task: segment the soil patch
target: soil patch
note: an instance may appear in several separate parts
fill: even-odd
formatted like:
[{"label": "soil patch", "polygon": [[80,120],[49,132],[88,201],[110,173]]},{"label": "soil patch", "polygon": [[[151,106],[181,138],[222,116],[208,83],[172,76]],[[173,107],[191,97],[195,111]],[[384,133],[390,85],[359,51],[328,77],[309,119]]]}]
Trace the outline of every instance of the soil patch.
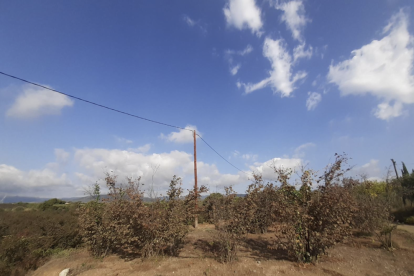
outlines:
[{"label": "soil patch", "polygon": [[216,261],[211,251],[215,233],[214,225],[202,224],[197,230],[191,229],[185,244],[178,257],[160,257],[143,260],[139,259],[127,261],[114,255],[101,259],[92,258],[85,249],[72,252],[67,256],[53,258],[43,266],[27,275],[36,276],[57,275],[65,268],[71,268],[70,275],[90,276],[105,275],[111,276],[132,275],[152,276],[177,275],[189,276],[194,275],[208,276],[213,275],[329,275],[333,276],[354,275],[414,275],[414,234],[401,230],[395,231],[394,239],[397,249],[392,252],[382,249],[377,242],[373,241],[372,237],[360,237],[350,240],[346,243],[338,245],[328,251],[328,255],[323,256],[317,264],[298,264],[289,260],[286,252],[270,250],[267,246],[271,244],[272,233],[248,235],[240,251],[239,260],[231,264],[223,264]]}]

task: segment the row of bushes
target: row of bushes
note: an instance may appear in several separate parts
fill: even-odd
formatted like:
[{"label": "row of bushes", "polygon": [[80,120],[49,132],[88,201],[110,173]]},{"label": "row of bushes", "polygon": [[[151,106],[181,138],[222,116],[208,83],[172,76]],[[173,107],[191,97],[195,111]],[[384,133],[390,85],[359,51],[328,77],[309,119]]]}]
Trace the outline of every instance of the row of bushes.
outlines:
[{"label": "row of bushes", "polygon": [[245,198],[237,198],[231,187],[227,188],[225,196],[215,195],[205,200],[205,209],[219,233],[216,241],[218,257],[223,261],[230,262],[236,259],[238,249],[246,233],[264,233],[270,229],[274,230],[275,239],[269,249],[284,250],[294,260],[301,262],[309,262],[317,260],[330,247],[339,242],[349,239],[354,230],[372,234],[387,248],[392,248],[391,233],[395,227],[391,222],[390,205],[386,197],[371,194],[371,187],[373,183],[369,181],[357,181],[350,179],[344,179],[343,175],[350,169],[343,168],[347,161],[347,156],[336,155],[336,160],[320,177],[316,177],[315,172],[308,170],[303,171],[300,180],[301,186],[298,191],[295,185],[290,184],[291,170],[273,167],[280,183],[264,183],[260,175],[255,175],[253,183],[249,187]]},{"label": "row of bushes", "polygon": [[[136,179],[129,178],[126,185],[118,184],[115,177],[108,174],[105,179],[109,191],[108,198],[100,202],[100,187],[96,185],[93,193],[96,199],[81,207],[79,222],[81,233],[87,246],[94,256],[104,256],[108,253],[115,253],[125,257],[147,257],[166,254],[171,255],[177,255],[179,250],[188,231],[188,222],[194,219],[194,207],[195,195],[192,190],[182,201],[181,197],[183,191],[180,178],[174,176],[167,193],[168,199],[158,200],[150,204],[143,204],[143,194],[140,189],[140,178]],[[205,187],[201,187],[197,196],[206,191]]]},{"label": "row of bushes", "polygon": [[[381,196],[381,189],[372,186],[376,183],[368,181],[359,181],[343,178],[344,174],[350,169],[346,168],[347,156],[336,155],[335,162],[327,168],[319,178],[313,170],[303,170],[300,180],[300,190],[290,183],[291,170],[273,167],[278,179],[277,183],[264,183],[260,175],[255,175],[253,183],[249,186],[245,198],[237,197],[231,186],[226,188],[226,195],[213,194],[204,201],[201,210],[194,210],[195,192],[191,191],[183,200],[181,196],[180,179],[175,177],[171,181],[168,198],[149,205],[144,204],[139,180],[128,179],[128,184],[123,186],[116,183],[116,177],[107,174],[106,181],[109,191],[109,199],[102,203],[99,199],[99,186],[95,186],[95,195],[97,200],[82,207],[79,223],[82,235],[88,247],[95,256],[103,256],[109,252],[127,256],[136,256],[145,257],[161,254],[176,255],[188,230],[187,224],[193,220],[195,214],[202,214],[202,218],[215,224],[218,233],[214,245],[218,259],[224,262],[230,262],[236,259],[237,253],[244,236],[248,233],[264,233],[273,228],[276,237],[269,249],[284,250],[295,260],[301,262],[313,262],[330,247],[339,242],[349,239],[354,230],[372,234],[387,248],[392,248],[391,235],[394,228],[390,217],[391,202],[389,196]],[[197,193],[205,192],[204,187]]]}]

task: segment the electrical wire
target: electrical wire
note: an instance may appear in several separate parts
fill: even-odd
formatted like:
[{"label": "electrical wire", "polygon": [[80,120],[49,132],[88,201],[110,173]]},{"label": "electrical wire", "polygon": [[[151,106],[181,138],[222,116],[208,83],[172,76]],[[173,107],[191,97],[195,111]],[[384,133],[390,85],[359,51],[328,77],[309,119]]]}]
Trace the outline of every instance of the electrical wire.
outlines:
[{"label": "electrical wire", "polygon": [[191,129],[185,128],[165,123],[146,118],[136,115],[129,113],[113,108],[103,105],[74,96],[54,89],[35,83],[12,75],[10,75],[0,71],[0,74],[19,80],[39,87],[58,93],[78,100],[97,106],[113,111],[120,113],[140,119],[166,126],[184,130],[194,131]]},{"label": "electrical wire", "polygon": [[196,134],[203,142],[219,156],[225,161],[239,171],[245,173],[246,175],[248,174],[244,171],[243,171],[234,165],[225,158],[220,154],[209,144],[203,139],[200,135]]},{"label": "electrical wire", "polygon": [[[129,113],[113,108],[103,105],[87,100],[83,99],[79,97],[68,94],[51,88],[29,81],[9,74],[0,71],[0,74],[34,85],[51,91],[57,93],[76,99],[90,104],[110,110],[116,112],[133,117],[143,120],[162,125],[174,128],[185,130],[194,131],[194,130],[173,125],[157,121],[139,116]],[[247,176],[247,172],[243,171],[234,165],[225,158],[219,153],[208,143],[199,135],[197,134],[198,137],[212,150],[225,161],[233,167],[239,171],[245,173]]]}]

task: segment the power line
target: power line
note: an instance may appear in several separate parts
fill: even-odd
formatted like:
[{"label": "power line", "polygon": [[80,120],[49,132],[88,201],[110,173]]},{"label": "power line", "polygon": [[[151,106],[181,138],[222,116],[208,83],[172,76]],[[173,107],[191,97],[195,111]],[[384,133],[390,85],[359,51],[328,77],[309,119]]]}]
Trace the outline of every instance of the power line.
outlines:
[{"label": "power line", "polygon": [[[162,125],[179,129],[191,131],[195,131],[194,130],[173,125],[157,121],[139,116],[132,114],[116,109],[103,105],[87,100],[56,90],[36,83],[17,77],[0,71],[0,74],[31,84],[51,91],[57,93],[76,99],[87,103],[107,109],[116,112],[133,117]],[[219,153],[210,145],[199,135],[197,134],[198,137],[219,156],[229,164],[233,167],[239,171],[244,173],[247,174],[247,173],[241,170],[226,159]]]},{"label": "power line", "polygon": [[166,126],[172,127],[174,128],[186,130],[193,131],[192,129],[183,128],[181,127],[157,121],[146,118],[132,114],[116,109],[103,105],[90,101],[59,91],[27,80],[11,75],[5,73],[0,71],[0,74],[19,80],[39,87],[58,93],[78,100],[94,105],[113,111],[120,113],[140,119]]},{"label": "power line", "polygon": [[239,171],[244,173],[247,174],[246,172],[241,170],[237,167],[231,163],[225,158],[220,154],[210,145],[199,135],[197,134],[198,137],[209,147],[219,156],[229,164]]}]

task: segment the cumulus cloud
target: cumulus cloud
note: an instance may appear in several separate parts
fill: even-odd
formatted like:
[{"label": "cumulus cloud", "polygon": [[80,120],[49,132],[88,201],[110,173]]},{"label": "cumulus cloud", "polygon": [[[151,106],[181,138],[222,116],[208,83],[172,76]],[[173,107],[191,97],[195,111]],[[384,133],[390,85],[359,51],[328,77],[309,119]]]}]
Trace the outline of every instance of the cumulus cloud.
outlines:
[{"label": "cumulus cloud", "polygon": [[42,170],[35,170],[23,171],[13,166],[4,164],[0,164],[0,193],[5,194],[25,196],[37,196],[41,197],[56,196],[56,194],[63,197],[66,192],[72,192],[72,185],[66,174],[58,174],[50,168],[46,168]]},{"label": "cumulus cloud", "polygon": [[[182,151],[175,151],[149,154],[136,151],[113,149],[85,148],[83,149],[74,149],[72,154],[60,149],[55,151],[57,162],[71,162],[75,170],[70,176],[64,173],[58,173],[59,167],[48,166],[44,169],[24,171],[6,164],[0,164],[0,194],[46,197],[65,197],[80,196],[84,194],[85,188],[96,182],[103,184],[103,178],[107,172],[117,175],[120,183],[125,183],[126,177],[141,177],[142,189],[147,191],[154,175],[154,186],[157,194],[165,193],[174,174],[183,178],[184,189],[191,189],[194,182],[194,170],[193,155]],[[221,173],[215,164],[209,164],[199,160],[197,164],[198,168],[198,179],[200,185],[205,185],[211,188],[233,185],[243,185],[247,184],[249,172],[227,173]],[[295,168],[301,164],[301,158],[274,158],[263,163],[255,162],[249,169],[262,173],[266,179],[274,179],[274,173],[271,166],[290,168]],[[248,161],[254,162],[258,155],[242,154],[236,151],[232,154]],[[153,166],[160,166],[155,175],[153,170]],[[108,192],[103,185],[102,193]]]},{"label": "cumulus cloud", "polygon": [[254,33],[259,36],[262,34],[261,29],[263,25],[261,18],[261,11],[256,5],[255,0],[229,0],[223,10],[228,26],[232,26],[240,30],[245,29],[250,29],[252,33]]},{"label": "cumulus cloud", "polygon": [[146,145],[137,148],[138,151],[144,153],[148,152],[150,150],[151,146],[151,144],[144,144]]},{"label": "cumulus cloud", "polygon": [[8,117],[12,117],[21,119],[25,119],[34,118],[46,115],[57,115],[61,113],[61,109],[67,106],[73,106],[74,102],[68,97],[64,95],[53,92],[43,88],[36,87],[25,85],[22,89],[22,93],[18,96],[12,106],[7,110],[6,114]]},{"label": "cumulus cloud", "polygon": [[[75,152],[75,161],[84,172],[77,174],[78,178],[85,181],[95,180],[102,177],[103,173],[109,171],[118,176],[121,181],[127,177],[136,177],[141,176],[142,183],[147,184],[151,183],[153,174],[153,166],[159,166],[159,168],[154,176],[154,183],[158,191],[165,191],[174,175],[182,177],[184,184],[189,189],[193,184],[194,163],[192,154],[181,151],[172,151],[168,153],[150,154],[146,154],[120,150],[98,149],[77,149]],[[208,164],[199,160],[197,164],[199,185],[220,186],[235,185],[246,180],[246,176],[239,174],[221,174],[215,164]]]},{"label": "cumulus cloud", "polygon": [[360,177],[367,177],[368,180],[379,180],[377,181],[383,180],[381,176],[382,172],[380,168],[379,167],[379,160],[373,159],[372,159],[367,163],[361,166],[353,168],[351,172]]},{"label": "cumulus cloud", "polygon": [[252,52],[253,50],[253,48],[250,44],[246,46],[246,48],[241,51],[238,52],[239,55],[244,56]]},{"label": "cumulus cloud", "polygon": [[240,69],[241,65],[242,64],[237,64],[237,65],[231,68],[230,67],[230,72],[233,76],[237,74],[239,69]]},{"label": "cumulus cloud", "polygon": [[414,56],[413,37],[408,31],[408,23],[409,19],[407,14],[402,9],[391,18],[388,25],[383,30],[384,37],[379,40],[374,40],[370,43],[358,49],[351,52],[352,57],[349,59],[330,66],[327,78],[332,83],[337,85],[343,96],[350,95],[359,95],[370,94],[378,98],[382,101],[374,112],[376,117],[385,120],[403,115],[403,104],[414,104],[414,76],[412,72],[413,68]]},{"label": "cumulus cloud", "polygon": [[296,82],[306,77],[306,72],[300,71],[293,75],[292,68],[293,64],[291,56],[286,48],[285,43],[283,39],[275,40],[268,38],[266,38],[264,43],[263,54],[271,62],[272,69],[269,73],[269,77],[255,84],[247,83],[247,84],[239,82],[237,85],[239,87],[243,86],[245,89],[245,93],[250,93],[254,91],[268,86],[272,87],[274,94],[280,93],[282,97],[288,97],[296,87],[294,86]]},{"label": "cumulus cloud", "polygon": [[285,1],[281,3],[278,1],[275,3],[275,8],[284,12],[281,18],[282,22],[284,22],[289,30],[290,30],[294,39],[299,41],[303,41],[303,37],[302,32],[304,28],[309,20],[305,15],[305,9],[302,1],[298,0],[293,1]]},{"label": "cumulus cloud", "polygon": [[302,165],[302,160],[299,158],[274,158],[262,163],[257,162],[253,164],[255,165],[249,166],[251,170],[259,173],[262,174],[263,178],[266,179],[271,180],[277,178],[273,169],[273,167],[280,168],[280,167],[294,169],[300,168],[298,167]]},{"label": "cumulus cloud", "polygon": [[302,43],[295,47],[293,51],[293,63],[294,63],[300,59],[303,58],[311,59],[313,53],[313,49],[312,46],[309,46],[305,51],[305,43]]},{"label": "cumulus cloud", "polygon": [[69,161],[70,155],[71,154],[63,149],[56,149],[54,150],[56,161],[61,164],[65,164]]},{"label": "cumulus cloud", "polygon": [[232,55],[236,54],[242,56],[244,56],[252,52],[253,51],[253,47],[249,44],[242,50],[237,51],[233,50],[227,50],[226,53],[228,55]]},{"label": "cumulus cloud", "polygon": [[[160,136],[161,139],[164,139],[170,142],[181,143],[192,143],[194,140],[193,136],[193,132],[189,130],[196,130],[196,133],[201,136],[203,135],[198,131],[196,126],[191,125],[187,125],[185,128],[187,129],[181,129],[177,132],[171,132],[170,134],[166,135],[162,133]],[[196,136],[197,140],[200,137]]]},{"label": "cumulus cloud", "polygon": [[244,160],[249,161],[256,161],[258,157],[258,155],[254,154],[243,154],[242,157]]},{"label": "cumulus cloud", "polygon": [[315,109],[322,99],[322,98],[321,94],[314,92],[308,92],[309,97],[308,98],[306,102],[306,106],[308,111],[313,110]]}]

